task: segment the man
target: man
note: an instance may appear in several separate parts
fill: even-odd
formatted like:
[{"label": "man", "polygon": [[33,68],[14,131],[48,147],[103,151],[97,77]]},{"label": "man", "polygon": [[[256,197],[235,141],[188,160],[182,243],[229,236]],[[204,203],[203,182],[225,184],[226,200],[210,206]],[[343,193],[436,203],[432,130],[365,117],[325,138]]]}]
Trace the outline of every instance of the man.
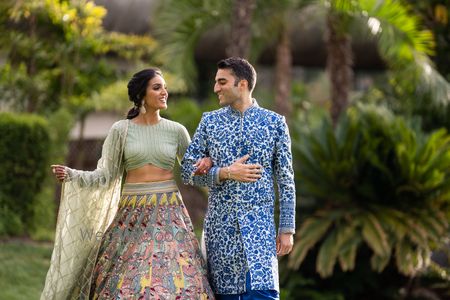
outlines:
[{"label": "man", "polygon": [[[214,91],[218,96],[221,109],[204,114],[191,143],[182,161],[182,178],[185,183],[209,186],[208,208],[204,225],[207,259],[211,285],[218,299],[279,299],[278,264],[277,257],[287,254],[292,250],[295,227],[295,190],[289,132],[284,117],[266,109],[261,108],[252,97],[252,92],[256,82],[256,72],[249,62],[241,58],[232,57],[219,61],[215,81]],[[274,176],[278,185],[280,216],[278,235],[276,238],[274,219]],[[205,175],[196,175],[197,161],[204,156],[210,156],[214,165]]]}]

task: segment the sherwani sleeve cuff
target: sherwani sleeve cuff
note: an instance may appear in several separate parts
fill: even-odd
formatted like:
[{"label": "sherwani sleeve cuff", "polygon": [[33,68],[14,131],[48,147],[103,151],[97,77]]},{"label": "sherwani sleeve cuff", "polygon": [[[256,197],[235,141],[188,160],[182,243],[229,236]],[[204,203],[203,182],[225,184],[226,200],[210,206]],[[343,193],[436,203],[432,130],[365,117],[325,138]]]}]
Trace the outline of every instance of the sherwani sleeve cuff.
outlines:
[{"label": "sherwani sleeve cuff", "polygon": [[220,178],[220,169],[222,168],[218,167],[212,167],[215,168],[214,171],[214,175],[215,181],[214,179],[215,184],[219,184],[221,183]]},{"label": "sherwani sleeve cuff", "polygon": [[279,228],[278,233],[278,234],[282,234],[286,233],[295,234],[295,229],[293,228]]}]

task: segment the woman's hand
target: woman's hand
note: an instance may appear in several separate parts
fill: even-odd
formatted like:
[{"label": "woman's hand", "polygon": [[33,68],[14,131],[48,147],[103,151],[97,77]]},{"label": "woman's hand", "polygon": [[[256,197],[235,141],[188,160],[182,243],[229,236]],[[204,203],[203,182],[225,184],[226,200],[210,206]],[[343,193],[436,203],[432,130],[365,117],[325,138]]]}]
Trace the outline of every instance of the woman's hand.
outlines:
[{"label": "woman's hand", "polygon": [[62,165],[51,165],[52,171],[56,178],[59,182],[63,182],[67,177],[67,174],[66,167]]},{"label": "woman's hand", "polygon": [[194,170],[194,175],[205,175],[210,170],[213,165],[213,163],[210,157],[205,157],[201,159],[197,161],[198,162],[194,165],[196,168],[195,172]]}]

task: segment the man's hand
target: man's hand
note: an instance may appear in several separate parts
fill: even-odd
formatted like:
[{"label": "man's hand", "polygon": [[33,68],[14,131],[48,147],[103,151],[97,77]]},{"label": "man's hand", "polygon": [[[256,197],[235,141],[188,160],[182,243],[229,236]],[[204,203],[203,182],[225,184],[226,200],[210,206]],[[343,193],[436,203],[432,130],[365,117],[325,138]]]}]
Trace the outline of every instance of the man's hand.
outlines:
[{"label": "man's hand", "polygon": [[277,254],[278,256],[282,256],[288,254],[292,251],[294,241],[293,240],[293,234],[291,233],[282,233],[277,236],[276,241],[276,248]]},{"label": "man's hand", "polygon": [[194,165],[196,168],[194,172],[194,175],[205,175],[210,169],[213,165],[213,163],[210,157],[205,157],[203,158],[198,160],[196,164]]},{"label": "man's hand", "polygon": [[255,182],[262,177],[261,172],[262,174],[262,167],[258,164],[245,164],[245,162],[249,157],[249,155],[246,155],[236,160],[231,166],[221,168],[219,175],[221,180],[231,179],[242,182]]}]

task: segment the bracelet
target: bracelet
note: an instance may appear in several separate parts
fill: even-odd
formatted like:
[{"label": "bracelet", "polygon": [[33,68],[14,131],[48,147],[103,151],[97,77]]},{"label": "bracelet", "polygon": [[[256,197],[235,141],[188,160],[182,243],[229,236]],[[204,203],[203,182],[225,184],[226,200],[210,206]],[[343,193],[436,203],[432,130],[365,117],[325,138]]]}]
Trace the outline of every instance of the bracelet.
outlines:
[{"label": "bracelet", "polygon": [[228,165],[227,170],[227,178],[230,179],[231,179],[230,167]]}]

